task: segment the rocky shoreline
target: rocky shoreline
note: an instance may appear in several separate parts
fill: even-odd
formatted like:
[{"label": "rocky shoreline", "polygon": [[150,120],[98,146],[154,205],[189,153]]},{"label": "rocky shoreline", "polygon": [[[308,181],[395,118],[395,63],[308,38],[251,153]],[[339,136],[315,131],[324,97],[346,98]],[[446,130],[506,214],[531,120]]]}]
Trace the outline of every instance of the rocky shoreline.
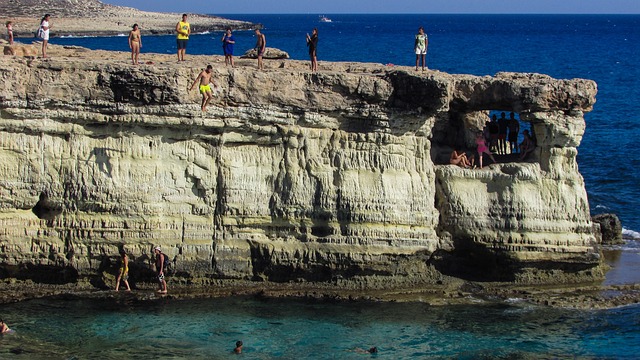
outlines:
[{"label": "rocky shoreline", "polygon": [[[7,21],[13,21],[14,37],[19,38],[32,38],[38,27],[41,17],[46,13],[51,14],[51,37],[70,36],[114,36],[128,34],[133,24],[137,23],[143,35],[152,35],[174,34],[176,24],[181,18],[181,13],[166,13],[142,11],[137,9],[106,4],[95,0],[79,0],[69,4],[60,1],[2,0],[0,4],[0,20],[3,24]],[[262,28],[260,24],[228,19],[216,16],[197,14],[188,14],[193,33],[199,33],[222,30],[228,27],[238,30],[246,30],[256,28]]]},{"label": "rocky shoreline", "polygon": [[123,291],[117,292],[107,289],[98,289],[88,282],[62,285],[38,284],[28,281],[6,281],[0,284],[0,304],[17,302],[40,298],[71,299],[106,299],[124,297],[143,302],[164,299],[180,300],[240,296],[267,298],[284,298],[319,301],[337,301],[418,302],[436,306],[485,304],[496,303],[525,303],[538,306],[587,310],[608,309],[640,303],[640,284],[602,286],[597,284],[587,284],[558,287],[546,287],[516,286],[511,284],[483,283],[460,281],[426,287],[419,287],[379,290],[350,288],[337,284],[268,283],[242,280],[215,280],[207,286],[198,286],[172,283],[169,277],[169,293],[161,296],[155,292],[157,286],[153,283],[139,283],[131,292]]}]

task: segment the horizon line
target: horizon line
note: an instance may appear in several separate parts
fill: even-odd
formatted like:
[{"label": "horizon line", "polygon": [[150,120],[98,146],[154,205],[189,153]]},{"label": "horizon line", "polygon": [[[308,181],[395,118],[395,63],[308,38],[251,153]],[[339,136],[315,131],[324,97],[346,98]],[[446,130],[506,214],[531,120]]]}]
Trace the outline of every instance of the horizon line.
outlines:
[{"label": "horizon line", "polygon": [[280,13],[276,12],[272,13],[256,12],[249,12],[245,13],[216,13],[211,15],[633,15],[640,15],[640,12],[636,13],[624,13],[620,12],[608,13],[532,13],[493,13],[489,12],[485,13],[451,13],[443,12],[423,13],[397,12],[399,13],[377,12],[372,12],[366,13],[362,12],[346,13],[318,12],[296,13]]}]

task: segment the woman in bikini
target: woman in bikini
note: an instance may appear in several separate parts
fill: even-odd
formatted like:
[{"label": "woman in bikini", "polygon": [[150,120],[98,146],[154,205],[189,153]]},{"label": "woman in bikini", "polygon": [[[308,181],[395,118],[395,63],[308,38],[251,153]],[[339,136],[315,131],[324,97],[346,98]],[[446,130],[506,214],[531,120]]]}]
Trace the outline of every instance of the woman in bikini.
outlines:
[{"label": "woman in bikini", "polygon": [[142,46],[141,39],[140,31],[138,25],[139,24],[134,24],[132,28],[133,28],[129,35],[129,45],[132,52],[131,57],[133,65],[138,65],[138,57]]},{"label": "woman in bikini", "polygon": [[12,21],[7,21],[6,24],[7,31],[8,37],[9,45],[13,45],[14,43],[14,38],[12,25]]},{"label": "woman in bikini", "polygon": [[123,248],[122,250],[120,250],[121,261],[121,265],[119,270],[119,274],[117,278],[116,283],[115,291],[119,291],[120,284],[121,280],[126,285],[127,291],[131,291],[128,281],[128,270],[129,272],[128,264],[129,260],[127,255]]}]

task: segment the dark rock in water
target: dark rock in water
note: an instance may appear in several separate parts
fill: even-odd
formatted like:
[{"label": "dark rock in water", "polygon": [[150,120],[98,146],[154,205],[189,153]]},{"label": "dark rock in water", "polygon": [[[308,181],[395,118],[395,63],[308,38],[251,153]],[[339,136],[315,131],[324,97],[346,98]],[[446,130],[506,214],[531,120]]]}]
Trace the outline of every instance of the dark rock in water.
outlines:
[{"label": "dark rock in water", "polygon": [[592,222],[600,224],[600,229],[602,240],[602,244],[606,244],[610,245],[617,244],[623,244],[624,242],[622,238],[622,228],[621,223],[618,217],[614,214],[600,214],[592,217]]},{"label": "dark rock in water", "polygon": [[[290,58],[288,53],[279,49],[267,47],[263,55],[263,59],[288,59]],[[257,53],[256,49],[250,49],[245,52],[240,58],[246,58],[257,59]]]}]

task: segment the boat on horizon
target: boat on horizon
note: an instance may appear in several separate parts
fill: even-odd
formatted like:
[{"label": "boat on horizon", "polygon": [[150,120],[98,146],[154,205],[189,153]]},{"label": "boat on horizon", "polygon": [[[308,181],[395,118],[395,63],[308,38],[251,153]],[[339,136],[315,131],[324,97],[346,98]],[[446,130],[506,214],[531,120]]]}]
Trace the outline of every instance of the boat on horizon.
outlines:
[{"label": "boat on horizon", "polygon": [[321,15],[319,16],[319,20],[320,22],[324,22],[329,23],[333,21],[329,18],[323,15]]}]

